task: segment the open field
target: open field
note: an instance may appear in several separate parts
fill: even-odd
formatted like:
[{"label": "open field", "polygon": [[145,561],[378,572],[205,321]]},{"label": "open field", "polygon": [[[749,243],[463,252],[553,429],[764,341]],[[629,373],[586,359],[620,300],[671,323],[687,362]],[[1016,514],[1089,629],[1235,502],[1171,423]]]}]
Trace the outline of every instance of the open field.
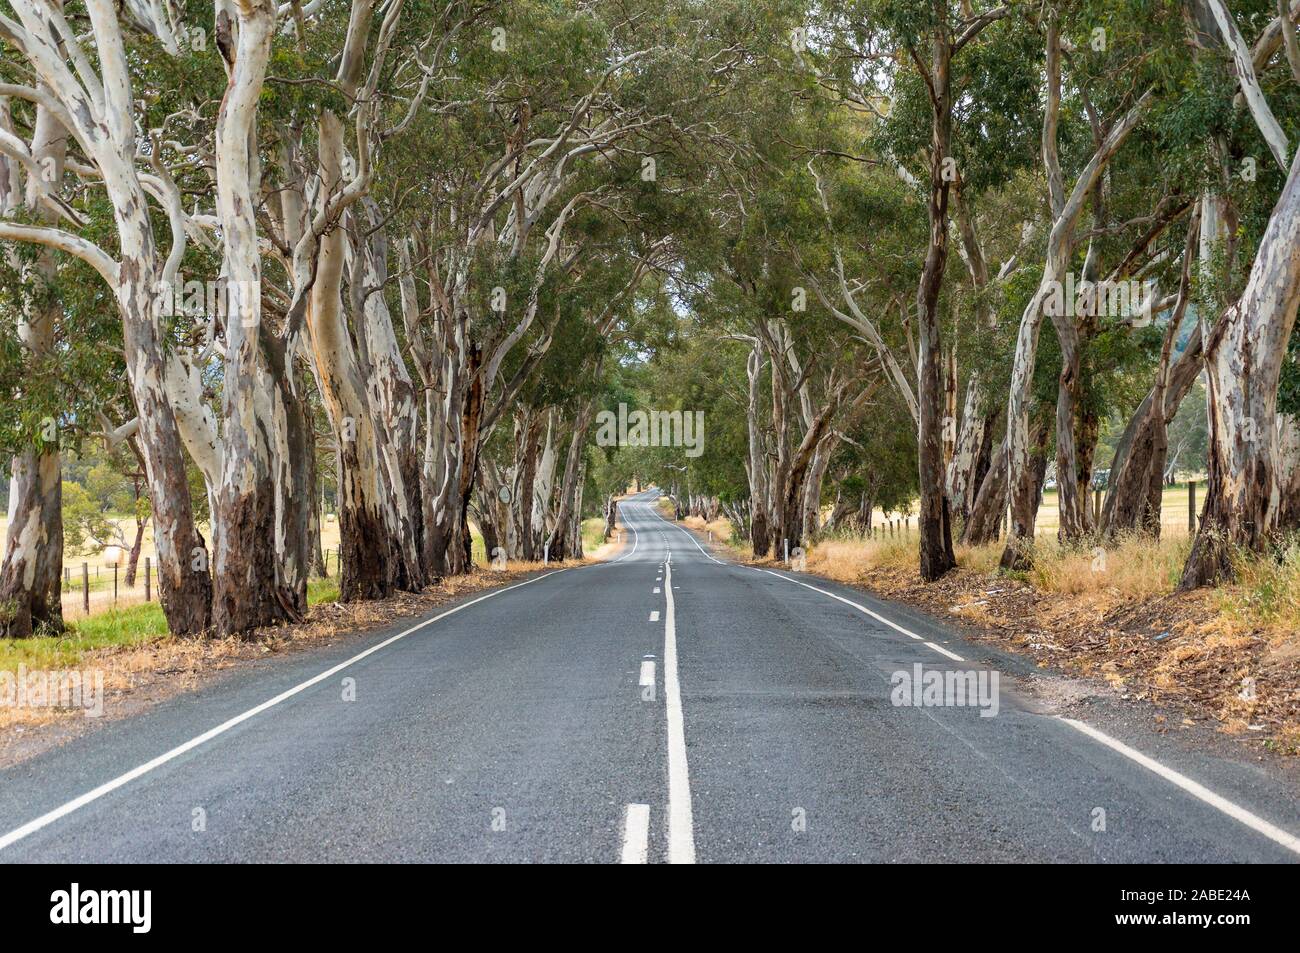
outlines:
[{"label": "open field", "polygon": [[[1189,493],[1187,483],[1181,483],[1174,486],[1167,486],[1162,495],[1161,518],[1162,535],[1167,537],[1178,536],[1187,537],[1189,533],[1188,505]],[[1035,527],[1036,535],[1056,535],[1059,524],[1058,494],[1055,489],[1044,492]],[[1198,517],[1204,502],[1205,486],[1202,481],[1195,484],[1195,506]]]},{"label": "open field", "polygon": [[[114,569],[103,554],[68,553],[65,549],[64,560],[63,610],[65,619],[75,619],[146,603],[144,576],[146,557],[150,560],[154,575],[150,596],[152,602],[157,602],[156,560],[151,523],[146,528],[142,543],[135,586],[128,589],[125,582],[127,552],[123,551],[115,579]],[[322,524],[321,535],[327,570],[332,578],[337,572],[338,561],[339,528],[337,521],[330,516]],[[481,533],[471,524],[473,558],[477,564],[487,566]],[[130,518],[124,517],[117,520],[125,537],[133,538],[134,524]],[[0,555],[3,555],[7,529],[7,519],[0,515]],[[89,593],[89,614],[85,610],[85,598],[83,592],[83,564]],[[210,527],[200,524],[200,531],[210,539]]]}]

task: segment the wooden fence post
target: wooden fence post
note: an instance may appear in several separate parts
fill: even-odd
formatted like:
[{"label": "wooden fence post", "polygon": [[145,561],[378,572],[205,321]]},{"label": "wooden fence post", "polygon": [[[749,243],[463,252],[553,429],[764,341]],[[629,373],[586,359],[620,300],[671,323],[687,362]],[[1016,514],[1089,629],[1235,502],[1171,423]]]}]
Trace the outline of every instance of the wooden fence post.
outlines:
[{"label": "wooden fence post", "polygon": [[1195,536],[1196,532],[1197,515],[1196,510],[1196,481],[1188,480],[1188,515],[1189,535]]},{"label": "wooden fence post", "polygon": [[145,592],[146,603],[151,601],[151,566],[150,557],[146,556],[144,560]]},{"label": "wooden fence post", "polygon": [[89,583],[88,564],[83,562],[82,568],[83,584],[83,608],[86,615],[89,615]]}]

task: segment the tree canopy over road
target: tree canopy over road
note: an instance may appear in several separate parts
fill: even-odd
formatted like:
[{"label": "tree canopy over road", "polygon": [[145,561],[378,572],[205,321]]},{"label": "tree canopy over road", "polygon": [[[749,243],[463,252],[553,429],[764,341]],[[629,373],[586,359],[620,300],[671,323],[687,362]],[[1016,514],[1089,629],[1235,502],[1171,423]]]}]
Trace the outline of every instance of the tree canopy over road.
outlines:
[{"label": "tree canopy over road", "polygon": [[[1203,451],[1207,496],[1182,583],[1190,588],[1229,579],[1240,552],[1267,555],[1300,520],[1300,373],[1293,333],[1300,292],[1300,0],[825,0],[433,0],[126,0],[0,0],[0,447],[9,459],[9,517],[0,583],[0,629],[7,637],[59,631],[64,538],[62,479],[71,459],[112,461],[152,523],[161,598],[172,633],[229,635],[302,618],[326,501],[339,520],[342,600],[377,599],[471,570],[471,522],[491,552],[517,561],[581,556],[581,522],[635,482],[673,486],[681,508],[728,516],[759,557],[837,531],[868,531],[873,508],[915,507],[922,578],[933,581],[955,567],[954,542],[1002,542],[1004,567],[1028,566],[1043,483],[1055,473],[1062,542],[1092,545],[1127,533],[1158,533],[1166,471]],[[602,421],[631,409],[675,421],[667,446],[603,439]],[[1111,457],[1103,511],[1090,505],[1099,452]],[[676,438],[703,412],[697,446]]]}]

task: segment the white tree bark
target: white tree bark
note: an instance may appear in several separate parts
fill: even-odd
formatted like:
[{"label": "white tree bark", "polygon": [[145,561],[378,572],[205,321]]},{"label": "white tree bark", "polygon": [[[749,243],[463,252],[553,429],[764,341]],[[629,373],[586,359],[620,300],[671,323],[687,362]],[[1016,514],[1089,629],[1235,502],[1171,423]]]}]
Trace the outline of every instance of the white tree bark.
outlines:
[{"label": "white tree bark", "polygon": [[1286,479],[1280,471],[1276,410],[1278,382],[1300,299],[1300,158],[1298,154],[1266,228],[1242,296],[1226,312],[1204,344],[1210,413],[1209,477],[1203,518],[1181,581],[1184,588],[1205,585],[1232,576],[1231,546],[1259,553],[1269,544],[1279,526],[1281,509],[1280,488]]}]

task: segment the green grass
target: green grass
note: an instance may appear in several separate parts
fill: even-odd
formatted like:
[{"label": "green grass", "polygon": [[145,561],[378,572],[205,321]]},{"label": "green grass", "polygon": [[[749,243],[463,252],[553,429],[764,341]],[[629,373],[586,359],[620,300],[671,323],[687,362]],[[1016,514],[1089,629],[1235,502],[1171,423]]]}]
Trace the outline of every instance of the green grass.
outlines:
[{"label": "green grass", "polygon": [[1219,590],[1219,602],[1224,611],[1248,625],[1259,625],[1292,633],[1300,630],[1300,543],[1294,542],[1272,556],[1238,554],[1234,560],[1238,585]]},{"label": "green grass", "polygon": [[604,544],[604,519],[600,517],[593,517],[582,521],[581,533],[584,553],[589,554]]},{"label": "green grass", "polygon": [[[18,665],[23,664],[29,669],[49,669],[77,666],[86,652],[111,647],[129,647],[164,638],[168,635],[166,620],[159,603],[152,602],[121,609],[114,609],[69,622],[65,633],[58,637],[39,636],[30,638],[0,640],[0,670],[16,671]],[[325,579],[311,579],[308,583],[308,605],[314,605],[337,601],[339,594],[338,580],[336,576]]]},{"label": "green grass", "polygon": [[0,640],[0,670],[15,671],[21,663],[30,669],[49,669],[76,666],[86,652],[109,647],[129,647],[167,636],[167,626],[161,607],[155,602],[127,608],[107,611],[70,623],[62,637],[39,636],[30,638]]},{"label": "green grass", "polygon": [[339,582],[336,574],[328,578],[320,579],[309,579],[307,589],[307,600],[309,606],[324,603],[337,602],[339,597]]}]

